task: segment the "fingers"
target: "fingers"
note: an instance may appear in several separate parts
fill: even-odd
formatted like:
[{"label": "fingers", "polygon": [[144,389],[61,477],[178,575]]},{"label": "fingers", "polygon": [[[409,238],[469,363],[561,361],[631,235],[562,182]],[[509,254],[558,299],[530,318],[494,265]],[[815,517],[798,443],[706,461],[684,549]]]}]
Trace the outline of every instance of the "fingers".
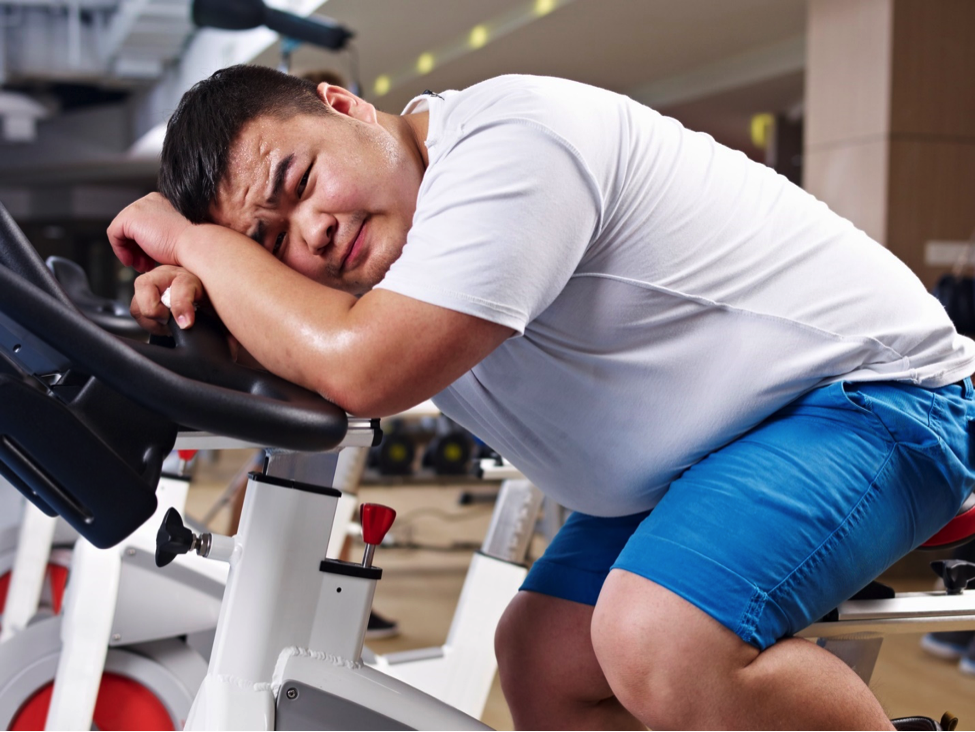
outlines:
[{"label": "fingers", "polygon": [[133,267],[137,272],[144,273],[150,271],[156,266],[155,262],[142,251],[134,241],[123,237],[110,228],[107,233],[114,252],[123,265]]},{"label": "fingers", "polygon": [[[158,334],[169,318],[169,310],[162,303],[160,299],[162,292],[159,288],[159,284],[155,281],[154,274],[150,273],[136,278],[134,285],[134,295],[130,309],[130,312],[143,328]],[[168,286],[168,282],[164,288]]]},{"label": "fingers", "polygon": [[[190,327],[195,320],[195,305],[203,300],[205,295],[202,283],[195,275],[179,267],[171,266],[161,266],[135,280],[135,292],[130,311],[142,327],[154,333],[164,332],[171,312],[180,328]],[[168,306],[163,301],[163,295],[168,291]]]},{"label": "fingers", "polygon": [[237,362],[238,354],[244,349],[242,349],[238,340],[233,335],[228,332],[226,337],[232,361]]},{"label": "fingers", "polygon": [[192,326],[195,321],[195,314],[196,306],[203,298],[203,288],[202,283],[195,275],[183,270],[176,277],[169,286],[170,294],[170,309],[174,318],[181,329],[185,329]]},{"label": "fingers", "polygon": [[137,202],[125,208],[112,222],[106,232],[110,243],[115,254],[124,265],[132,267],[140,272],[148,272],[154,268],[155,263],[142,249],[136,241],[134,229],[134,216],[137,215]]},{"label": "fingers", "polygon": [[159,193],[152,193],[130,204],[117,215],[107,229],[107,235],[113,250],[122,263],[144,273],[150,271],[159,263],[177,265],[175,258],[175,244],[181,233],[192,225]]}]

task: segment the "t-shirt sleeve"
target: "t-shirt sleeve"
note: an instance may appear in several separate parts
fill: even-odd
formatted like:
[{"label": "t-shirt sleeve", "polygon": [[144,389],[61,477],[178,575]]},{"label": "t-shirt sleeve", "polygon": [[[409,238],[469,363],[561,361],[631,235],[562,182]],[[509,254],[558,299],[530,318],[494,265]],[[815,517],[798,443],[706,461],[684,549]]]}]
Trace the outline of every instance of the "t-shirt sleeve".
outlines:
[{"label": "t-shirt sleeve", "polygon": [[601,218],[601,205],[594,179],[575,149],[550,131],[531,122],[508,121],[483,128],[463,137],[432,162],[423,179],[413,222],[403,253],[376,287],[511,327],[519,333],[559,295],[580,262]]}]

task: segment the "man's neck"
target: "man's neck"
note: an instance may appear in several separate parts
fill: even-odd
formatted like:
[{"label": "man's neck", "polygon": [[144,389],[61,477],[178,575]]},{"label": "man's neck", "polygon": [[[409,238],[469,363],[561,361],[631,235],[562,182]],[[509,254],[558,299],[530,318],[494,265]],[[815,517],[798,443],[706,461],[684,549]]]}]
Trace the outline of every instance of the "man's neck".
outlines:
[{"label": "man's neck", "polygon": [[429,119],[429,113],[427,111],[399,116],[379,112],[381,122],[396,138],[402,144],[413,154],[424,172],[427,168],[429,161],[427,148],[425,142],[427,136]]}]

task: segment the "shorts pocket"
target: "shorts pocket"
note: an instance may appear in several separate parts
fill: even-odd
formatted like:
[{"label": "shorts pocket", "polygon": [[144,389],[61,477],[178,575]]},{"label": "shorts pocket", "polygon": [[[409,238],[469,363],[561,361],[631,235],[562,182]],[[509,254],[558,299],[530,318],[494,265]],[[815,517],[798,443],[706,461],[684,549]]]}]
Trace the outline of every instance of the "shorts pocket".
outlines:
[{"label": "shorts pocket", "polygon": [[843,381],[828,387],[840,402],[840,406],[851,410],[863,415],[864,419],[868,421],[872,429],[878,433],[888,442],[896,442],[883,419],[877,412],[876,405],[873,399],[861,389],[858,383]]},{"label": "shorts pocket", "polygon": [[846,403],[856,410],[870,415],[875,416],[873,410],[868,407],[868,397],[861,391],[856,383],[843,381],[838,384],[841,393]]}]

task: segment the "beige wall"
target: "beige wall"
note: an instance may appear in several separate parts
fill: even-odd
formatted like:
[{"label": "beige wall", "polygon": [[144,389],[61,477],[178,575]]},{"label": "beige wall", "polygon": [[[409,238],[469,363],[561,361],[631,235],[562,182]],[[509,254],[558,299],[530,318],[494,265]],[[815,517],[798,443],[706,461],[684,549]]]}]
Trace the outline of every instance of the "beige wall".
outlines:
[{"label": "beige wall", "polygon": [[975,0],[809,0],[804,187],[896,253],[930,286],[943,270],[925,266],[923,256],[925,242],[932,239],[968,239],[975,230]]}]

